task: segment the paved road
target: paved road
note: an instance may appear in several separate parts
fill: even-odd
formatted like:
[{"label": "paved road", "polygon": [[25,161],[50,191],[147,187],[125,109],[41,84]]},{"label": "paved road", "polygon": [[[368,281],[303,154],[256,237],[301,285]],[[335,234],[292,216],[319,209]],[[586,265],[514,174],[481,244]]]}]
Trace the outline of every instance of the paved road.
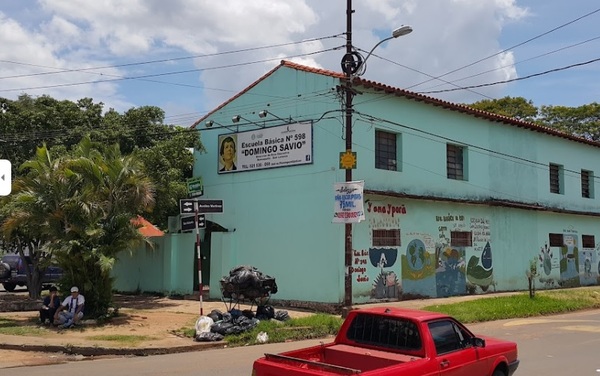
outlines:
[{"label": "paved road", "polygon": [[[559,375],[598,375],[600,371],[600,358],[597,353],[600,346],[600,309],[555,316],[501,321],[469,325],[475,333],[515,340],[519,345],[521,364],[516,376]],[[121,376],[142,375],[146,376],[163,375],[206,375],[217,376],[250,375],[252,361],[266,352],[278,352],[318,344],[317,340],[267,345],[148,357],[109,359],[75,362],[59,365],[10,369],[10,376],[36,376],[85,374],[87,376]]]}]

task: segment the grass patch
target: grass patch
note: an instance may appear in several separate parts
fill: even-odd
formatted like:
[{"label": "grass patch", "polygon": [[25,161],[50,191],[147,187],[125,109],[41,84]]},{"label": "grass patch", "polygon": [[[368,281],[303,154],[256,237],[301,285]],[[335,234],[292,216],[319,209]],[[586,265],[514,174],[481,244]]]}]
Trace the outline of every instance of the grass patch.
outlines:
[{"label": "grass patch", "polygon": [[257,344],[256,339],[258,333],[265,332],[269,335],[268,343],[272,343],[315,338],[322,338],[331,335],[336,335],[343,321],[340,317],[326,314],[316,314],[307,317],[292,319],[282,322],[273,320],[267,321],[261,321],[258,326],[251,330],[237,335],[230,335],[226,336],[225,340],[229,346],[235,346],[252,345]]},{"label": "grass patch", "polygon": [[564,313],[586,309],[600,308],[600,289],[570,289],[566,290],[538,291],[533,299],[526,293],[508,296],[489,298],[482,298],[470,301],[449,304],[433,305],[424,307],[425,310],[444,313],[452,316],[464,323],[471,323],[505,319],[518,318]]},{"label": "grass patch", "polygon": [[15,320],[3,318],[0,318],[0,334],[9,335],[32,336],[43,336],[48,334],[47,330],[43,328],[39,328],[35,326],[27,325],[23,325],[22,322]]},{"label": "grass patch", "polygon": [[138,345],[142,342],[148,340],[154,339],[153,337],[141,335],[121,335],[115,334],[113,335],[97,335],[88,337],[88,339],[99,341],[106,341],[117,342],[125,346],[129,347],[133,347]]}]

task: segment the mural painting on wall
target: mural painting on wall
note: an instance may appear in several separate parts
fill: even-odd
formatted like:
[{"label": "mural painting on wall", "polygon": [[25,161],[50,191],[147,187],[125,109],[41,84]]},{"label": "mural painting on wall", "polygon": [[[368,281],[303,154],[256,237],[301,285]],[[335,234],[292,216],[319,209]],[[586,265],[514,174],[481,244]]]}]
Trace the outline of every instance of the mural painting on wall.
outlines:
[{"label": "mural painting on wall", "polygon": [[437,261],[436,276],[436,288],[438,297],[445,297],[464,294],[466,290],[465,267],[465,247],[453,247],[447,246],[445,247],[438,243],[436,246],[436,257]]},{"label": "mural painting on wall", "polygon": [[568,230],[568,233],[565,232],[563,236],[563,245],[560,252],[560,271],[561,283],[563,287],[571,287],[580,286],[579,271],[579,252],[577,240],[577,234],[575,230]]},{"label": "mural painting on wall", "polygon": [[555,288],[557,282],[552,274],[552,270],[560,268],[559,264],[558,259],[554,257],[554,254],[548,244],[549,243],[545,243],[544,246],[540,247],[540,251],[538,255],[539,265],[538,272],[539,278],[539,282],[543,284],[545,288]]},{"label": "mural painting on wall", "polygon": [[408,295],[431,296],[437,296],[436,277],[435,243],[429,234],[413,233],[409,233],[405,236],[412,240],[408,244],[405,252],[401,254],[402,286],[403,294]]},{"label": "mural painting on wall", "polygon": [[396,272],[391,269],[395,264],[397,259],[398,250],[393,248],[371,248],[369,251],[369,257],[371,265],[378,268],[380,270],[379,275],[374,279],[371,297],[375,299],[397,299],[400,297],[401,289]]},{"label": "mural painting on wall", "polygon": [[597,264],[597,248],[592,248],[584,247],[582,243],[582,248],[581,253],[579,259],[580,281],[581,285],[593,285],[598,283],[598,271],[596,266]]},{"label": "mural painting on wall", "polygon": [[[435,245],[436,273],[436,293],[438,297],[444,297],[464,294],[466,290],[465,267],[465,247],[454,247],[450,245],[451,241],[449,224],[438,226],[438,240]],[[436,221],[440,222],[446,220],[454,219],[454,217],[445,216],[443,217],[437,216]],[[456,228],[461,227],[455,223],[451,227]],[[456,219],[460,221],[465,221],[460,216]]]},{"label": "mural painting on wall", "polygon": [[[375,268],[376,274],[365,277],[372,283],[371,294],[371,299],[399,299],[402,293],[402,287],[398,275],[399,269],[396,262],[398,258],[398,248],[394,247],[380,247],[374,246],[368,250],[368,257],[370,265]],[[391,200],[366,200],[365,204],[369,226],[369,243],[373,245],[372,230],[387,230],[400,228],[400,217],[407,214],[407,209],[404,204],[399,204]]]},{"label": "mural painting on wall", "polygon": [[495,286],[493,270],[493,263],[490,222],[489,218],[482,218],[472,217],[470,220],[470,226],[469,228],[472,233],[473,239],[473,250],[474,254],[469,258],[466,271],[467,279],[469,283],[467,287],[468,292],[472,294],[476,293],[478,288],[485,292],[491,287]]}]

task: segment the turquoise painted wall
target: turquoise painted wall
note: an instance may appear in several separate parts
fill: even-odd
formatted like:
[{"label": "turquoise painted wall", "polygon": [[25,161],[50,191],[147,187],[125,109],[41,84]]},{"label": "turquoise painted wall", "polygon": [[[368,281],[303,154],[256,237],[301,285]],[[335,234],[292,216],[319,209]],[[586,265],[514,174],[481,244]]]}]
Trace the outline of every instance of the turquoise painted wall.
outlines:
[{"label": "turquoise painted wall", "polygon": [[195,234],[187,233],[183,234],[168,234],[163,237],[150,238],[157,245],[152,249],[146,246],[141,246],[129,253],[122,253],[115,264],[112,274],[115,278],[115,283],[114,287],[117,291],[130,292],[138,291],[143,292],[161,293],[169,295],[190,294],[197,288],[194,284],[194,266],[197,261],[194,257]]},{"label": "turquoise painted wall", "polygon": [[[354,225],[353,298],[355,303],[414,295],[441,296],[526,289],[528,264],[535,259],[540,273],[536,280],[538,289],[598,282],[598,247],[583,249],[581,235],[591,235],[600,240],[599,221],[597,217],[451,202],[442,199],[479,201],[494,199],[575,211],[600,213],[599,197],[582,198],[579,172],[583,169],[593,171],[600,163],[600,148],[480,118],[358,86],[354,104],[353,140],[358,159],[354,180],[365,180],[365,190],[388,192],[388,196],[368,195],[366,205],[373,204],[365,222]],[[345,150],[343,106],[336,88],[340,83],[336,78],[283,67],[218,109],[206,119],[216,121],[212,128],[197,127],[206,152],[196,152],[194,175],[204,177],[205,199],[223,199],[224,214],[206,214],[207,219],[227,228],[230,232],[214,232],[211,238],[210,297],[220,298],[219,280],[233,268],[243,264],[251,265],[276,278],[279,288],[276,299],[340,303],[344,293],[344,225],[331,223],[333,212],[333,183],[346,180],[338,165],[339,153]],[[286,124],[278,118],[313,122],[313,164],[307,165],[218,175],[218,135]],[[191,291],[190,258],[195,238],[190,234],[168,236],[163,249],[163,291]],[[398,133],[399,171],[375,170],[375,130]],[[466,146],[467,182],[446,178],[446,142]],[[373,247],[372,234],[373,229],[401,229],[400,247]],[[564,165],[564,194],[552,194],[549,190],[549,163]],[[460,247],[450,245],[450,231],[473,232],[473,245]],[[157,284],[150,277],[133,275],[124,280],[129,287]],[[550,232],[564,234],[564,244],[558,248],[548,246]],[[393,198],[403,194],[437,198],[443,201]],[[264,118],[258,118],[258,112],[265,109],[273,113]],[[245,118],[235,125],[230,121],[235,114]],[[387,207],[395,208],[394,214],[382,212]]]}]

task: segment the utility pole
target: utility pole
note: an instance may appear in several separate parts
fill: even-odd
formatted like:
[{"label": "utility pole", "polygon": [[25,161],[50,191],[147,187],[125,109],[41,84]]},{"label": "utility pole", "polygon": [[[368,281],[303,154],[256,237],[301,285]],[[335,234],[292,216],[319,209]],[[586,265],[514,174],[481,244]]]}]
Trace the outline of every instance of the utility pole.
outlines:
[{"label": "utility pole", "polygon": [[[346,148],[347,153],[351,152],[352,148],[352,132],[353,100],[352,81],[353,67],[352,28],[352,16],[353,12],[352,5],[352,0],[347,0],[346,19],[347,23],[346,38],[346,54],[342,63],[345,75],[345,126]],[[352,305],[352,255],[353,251],[352,230],[352,223],[345,223],[345,240],[344,263],[345,274],[344,285],[344,315],[350,310]],[[346,182],[349,182],[353,179],[351,166],[346,166],[345,177]]]}]

